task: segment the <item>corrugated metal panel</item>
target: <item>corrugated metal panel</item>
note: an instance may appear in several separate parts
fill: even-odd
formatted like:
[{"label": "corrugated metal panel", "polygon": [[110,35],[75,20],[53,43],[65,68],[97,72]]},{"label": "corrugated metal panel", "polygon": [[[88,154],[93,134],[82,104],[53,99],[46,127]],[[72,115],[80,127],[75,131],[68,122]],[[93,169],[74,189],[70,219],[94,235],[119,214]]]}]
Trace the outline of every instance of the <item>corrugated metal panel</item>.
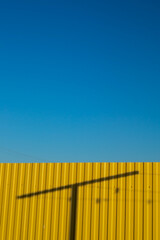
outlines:
[{"label": "corrugated metal panel", "polygon": [[[71,239],[70,230],[74,228],[71,218],[75,216],[71,210],[71,206],[76,208],[76,218],[75,239],[94,239],[124,240],[126,239],[135,240],[148,239],[160,239],[160,163],[36,163],[6,164],[2,163],[0,166],[0,239],[4,240],[11,239]],[[73,186],[77,189],[78,193],[74,197],[73,192]],[[73,200],[77,195],[76,205]]]}]

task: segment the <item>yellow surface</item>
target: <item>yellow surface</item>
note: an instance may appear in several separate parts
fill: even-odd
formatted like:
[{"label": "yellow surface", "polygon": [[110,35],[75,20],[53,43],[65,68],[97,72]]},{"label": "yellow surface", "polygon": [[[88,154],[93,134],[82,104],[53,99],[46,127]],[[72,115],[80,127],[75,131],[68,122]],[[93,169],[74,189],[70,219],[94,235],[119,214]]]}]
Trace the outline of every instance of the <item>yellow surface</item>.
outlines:
[{"label": "yellow surface", "polygon": [[154,240],[160,240],[160,163],[26,163],[6,164],[2,163],[0,166],[0,240],[15,239],[38,239],[69,239],[71,198],[71,188],[47,193],[26,198],[18,199],[17,196],[58,187],[110,176],[116,175],[128,172],[139,171],[139,174],[125,177],[117,178],[107,181],[98,182],[78,187],[77,212],[76,239],[99,240],[97,239],[120,240]]}]

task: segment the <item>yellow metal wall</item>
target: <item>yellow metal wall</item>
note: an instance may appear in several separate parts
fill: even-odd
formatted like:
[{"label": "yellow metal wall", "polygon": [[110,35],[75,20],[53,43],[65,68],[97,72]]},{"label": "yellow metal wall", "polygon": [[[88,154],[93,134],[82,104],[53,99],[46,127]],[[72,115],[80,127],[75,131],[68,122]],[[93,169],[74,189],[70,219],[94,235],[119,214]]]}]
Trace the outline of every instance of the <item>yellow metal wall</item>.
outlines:
[{"label": "yellow metal wall", "polygon": [[160,239],[160,163],[38,163],[4,164],[0,164],[0,240],[15,239],[38,239],[69,239],[71,196],[71,188],[39,195],[28,198],[17,199],[17,196],[33,192],[41,191],[47,189],[55,188],[66,185],[119,174],[134,171],[139,171],[139,174],[110,180],[78,187],[77,223],[76,230],[76,240],[88,239],[129,240],[143,240]]}]

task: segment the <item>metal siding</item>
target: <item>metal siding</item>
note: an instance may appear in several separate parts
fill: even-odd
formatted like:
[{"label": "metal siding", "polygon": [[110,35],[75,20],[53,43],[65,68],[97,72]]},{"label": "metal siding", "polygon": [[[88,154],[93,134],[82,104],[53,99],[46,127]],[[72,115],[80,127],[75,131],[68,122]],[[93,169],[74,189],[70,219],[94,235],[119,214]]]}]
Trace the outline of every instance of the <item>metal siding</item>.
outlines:
[{"label": "metal siding", "polygon": [[98,240],[96,239],[123,240],[127,239],[134,240],[143,240],[160,239],[160,163],[153,163],[148,163],[22,163],[18,164],[0,163],[0,239],[4,240],[11,239],[62,239],[69,239],[70,229],[71,195],[71,187],[61,190],[19,199],[16,196],[27,194],[77,183],[106,177],[139,170],[139,174],[130,176],[117,178],[106,181],[98,182],[78,187],[77,211],[76,240],[89,239]]}]

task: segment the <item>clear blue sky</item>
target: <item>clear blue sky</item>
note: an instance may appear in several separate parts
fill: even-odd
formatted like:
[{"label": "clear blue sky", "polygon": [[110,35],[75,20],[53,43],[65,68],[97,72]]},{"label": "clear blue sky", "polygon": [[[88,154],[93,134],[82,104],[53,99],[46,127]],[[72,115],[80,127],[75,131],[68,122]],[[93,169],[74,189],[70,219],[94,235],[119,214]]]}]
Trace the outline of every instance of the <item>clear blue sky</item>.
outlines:
[{"label": "clear blue sky", "polygon": [[0,162],[41,161],[118,161],[160,161],[160,1],[77,1],[27,1],[1,1],[0,6]]}]

